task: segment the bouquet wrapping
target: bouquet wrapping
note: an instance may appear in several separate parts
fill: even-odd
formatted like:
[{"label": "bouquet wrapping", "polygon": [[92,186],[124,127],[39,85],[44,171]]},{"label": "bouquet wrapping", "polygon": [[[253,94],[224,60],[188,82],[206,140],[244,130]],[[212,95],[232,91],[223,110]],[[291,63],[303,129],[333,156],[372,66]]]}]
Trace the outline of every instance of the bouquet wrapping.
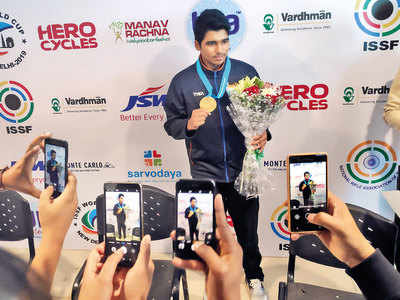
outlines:
[{"label": "bouquet wrapping", "polygon": [[262,187],[267,181],[267,174],[259,171],[260,165],[264,154],[259,149],[255,150],[251,144],[253,137],[264,133],[278,117],[279,114],[286,105],[284,97],[280,88],[270,83],[265,82],[256,77],[252,78],[246,77],[236,83],[232,84],[227,87],[227,92],[231,102],[227,109],[234,122],[245,138],[245,145],[247,150],[245,155],[241,172],[235,182],[235,187],[238,192],[249,199],[259,195]]}]

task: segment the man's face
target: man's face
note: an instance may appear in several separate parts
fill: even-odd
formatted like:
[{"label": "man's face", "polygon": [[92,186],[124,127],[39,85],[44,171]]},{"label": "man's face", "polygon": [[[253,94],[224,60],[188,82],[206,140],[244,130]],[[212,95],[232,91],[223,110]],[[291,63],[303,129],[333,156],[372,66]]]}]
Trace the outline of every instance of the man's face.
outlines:
[{"label": "man's face", "polygon": [[308,180],[310,179],[310,175],[308,173],[304,175],[305,179]]},{"label": "man's face", "polygon": [[53,152],[51,154],[51,159],[55,160],[56,156],[56,154],[57,153]]},{"label": "man's face", "polygon": [[196,49],[199,51],[204,62],[209,66],[213,67],[217,67],[224,63],[226,57],[227,57],[230,45],[229,41],[229,37],[227,31],[223,29],[216,31],[207,31],[200,45],[197,40],[195,43]]},{"label": "man's face", "polygon": [[124,198],[122,195],[119,199],[119,203],[122,204],[124,200]]},{"label": "man's face", "polygon": [[191,206],[194,208],[196,204],[196,200],[194,199],[192,200],[191,201]]}]

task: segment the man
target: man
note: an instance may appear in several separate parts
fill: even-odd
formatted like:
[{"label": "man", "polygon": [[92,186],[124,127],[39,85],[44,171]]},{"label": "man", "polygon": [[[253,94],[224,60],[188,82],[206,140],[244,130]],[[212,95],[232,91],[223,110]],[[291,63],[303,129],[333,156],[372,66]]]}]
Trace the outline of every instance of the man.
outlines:
[{"label": "man", "polygon": [[[234,182],[241,171],[243,159],[246,149],[243,136],[240,132],[227,112],[226,107],[231,103],[225,91],[227,83],[236,82],[246,76],[253,77],[258,75],[257,71],[250,65],[241,61],[228,58],[230,26],[226,17],[219,10],[205,10],[197,19],[194,26],[195,46],[200,53],[198,61],[179,73],[174,77],[169,88],[164,108],[166,112],[167,120],[164,126],[167,133],[175,139],[185,139],[190,165],[192,178],[210,178],[216,181],[217,191],[222,194],[225,207],[231,215],[238,240],[243,249],[243,265],[246,275],[247,282],[252,295],[259,295],[266,299],[262,283],[264,275],[260,266],[261,256],[258,246],[258,234],[257,236],[259,199],[255,198],[247,200],[234,189]],[[254,137],[251,144],[255,148],[263,151],[266,141],[272,138],[267,129],[263,134]],[[199,103],[209,102],[204,106]]]},{"label": "man", "polygon": [[304,205],[306,206],[313,205],[314,203],[313,199],[313,195],[315,192],[315,185],[314,181],[310,179],[311,175],[310,172],[306,171],[305,173],[304,171],[304,179],[299,185],[299,190],[303,193]]},{"label": "man", "polygon": [[190,205],[185,211],[185,216],[188,220],[189,225],[190,237],[191,241],[194,241],[194,235],[196,235],[196,239],[198,242],[199,238],[199,231],[197,227],[198,225],[200,210],[196,205],[197,201],[195,197],[191,197],[190,200]]},{"label": "man", "polygon": [[50,153],[51,159],[47,162],[47,166],[46,167],[50,177],[50,181],[53,186],[56,193],[59,192],[59,179],[58,175],[59,169],[59,164],[56,160],[56,152],[55,150],[51,150]]},{"label": "man", "polygon": [[384,107],[384,114],[383,116],[386,123],[390,126],[398,130],[400,130],[400,68],[397,73],[397,74],[393,80],[390,90],[389,96],[388,97],[387,102]]},{"label": "man", "polygon": [[121,230],[122,229],[125,241],[126,239],[126,227],[125,223],[126,217],[126,211],[125,213],[126,208],[126,204],[122,202],[124,202],[124,196],[122,193],[118,195],[118,203],[115,204],[113,209],[113,213],[116,217],[117,219],[118,233],[120,241],[122,239]]}]

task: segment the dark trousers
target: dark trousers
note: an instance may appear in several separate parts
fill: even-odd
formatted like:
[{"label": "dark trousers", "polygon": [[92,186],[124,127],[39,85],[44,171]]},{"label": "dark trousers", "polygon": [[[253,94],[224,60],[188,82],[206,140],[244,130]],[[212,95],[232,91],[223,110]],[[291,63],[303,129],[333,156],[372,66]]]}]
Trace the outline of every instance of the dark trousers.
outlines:
[{"label": "dark trousers", "polygon": [[199,240],[199,230],[197,228],[197,222],[191,221],[189,219],[189,225],[190,237],[191,241],[194,241],[194,235],[196,235],[196,240]]},{"label": "dark trousers", "polygon": [[118,232],[120,240],[122,238],[121,233],[121,228],[123,232],[124,238],[126,238],[126,229],[125,220],[122,220],[117,218]]},{"label": "dark trousers", "polygon": [[216,183],[217,191],[222,195],[225,208],[229,213],[232,219],[239,244],[240,244],[243,250],[243,266],[247,279],[257,279],[264,280],[264,274],[260,265],[262,257],[258,245],[258,236],[257,232],[258,224],[259,198],[246,200],[246,198],[238,193],[234,188],[234,183]]}]

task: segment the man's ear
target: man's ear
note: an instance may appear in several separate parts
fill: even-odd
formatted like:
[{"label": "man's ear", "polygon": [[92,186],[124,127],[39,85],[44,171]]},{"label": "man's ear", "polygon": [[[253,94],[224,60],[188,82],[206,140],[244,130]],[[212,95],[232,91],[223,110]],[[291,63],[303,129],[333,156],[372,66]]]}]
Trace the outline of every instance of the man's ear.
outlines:
[{"label": "man's ear", "polygon": [[196,40],[195,41],[195,46],[196,50],[200,51],[201,50],[201,46],[199,42]]}]

